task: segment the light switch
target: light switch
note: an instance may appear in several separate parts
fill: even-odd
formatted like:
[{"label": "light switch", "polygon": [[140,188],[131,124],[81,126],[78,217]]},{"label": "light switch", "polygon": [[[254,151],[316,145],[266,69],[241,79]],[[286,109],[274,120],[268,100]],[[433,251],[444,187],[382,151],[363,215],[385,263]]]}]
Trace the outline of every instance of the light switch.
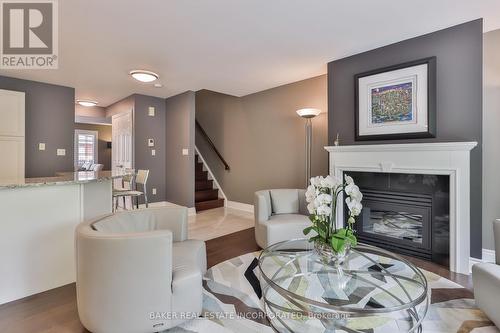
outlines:
[{"label": "light switch", "polygon": [[38,148],[40,151],[44,151],[45,149],[45,143],[39,143]]},{"label": "light switch", "polygon": [[66,150],[64,149],[57,149],[57,156],[65,156],[66,154]]},{"label": "light switch", "polygon": [[152,188],[152,194],[155,195],[157,194],[157,192],[156,188]]},{"label": "light switch", "polygon": [[150,106],[148,109],[148,115],[154,117],[155,115],[155,107]]},{"label": "light switch", "polygon": [[154,156],[156,155],[156,153],[155,149],[152,149],[151,151],[151,155]]},{"label": "light switch", "polygon": [[189,150],[187,149],[182,149],[182,155],[186,156],[189,155]]},{"label": "light switch", "polygon": [[148,139],[148,146],[150,147],[154,147],[154,139],[150,139],[152,138]]}]

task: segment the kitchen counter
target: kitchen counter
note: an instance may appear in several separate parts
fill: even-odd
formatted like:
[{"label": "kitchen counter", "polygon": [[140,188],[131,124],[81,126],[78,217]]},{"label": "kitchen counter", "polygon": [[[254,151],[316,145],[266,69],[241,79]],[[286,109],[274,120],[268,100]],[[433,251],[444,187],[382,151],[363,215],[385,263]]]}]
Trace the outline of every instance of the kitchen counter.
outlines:
[{"label": "kitchen counter", "polygon": [[0,181],[0,190],[5,189],[11,189],[27,187],[33,187],[53,185],[86,184],[84,183],[109,181],[116,178],[120,178],[129,175],[129,172],[117,171],[100,171],[96,172],[92,171],[79,171],[77,172],[61,172],[56,174],[56,176],[49,177],[29,178],[25,178],[20,180],[6,181]]},{"label": "kitchen counter", "polygon": [[112,212],[112,189],[114,179],[127,175],[128,173],[114,173],[110,171],[98,172],[63,172],[52,177],[36,178],[28,178],[17,181],[0,181],[0,285],[9,287],[0,289],[0,304],[13,301],[24,297],[75,282],[74,230],[78,224]]}]

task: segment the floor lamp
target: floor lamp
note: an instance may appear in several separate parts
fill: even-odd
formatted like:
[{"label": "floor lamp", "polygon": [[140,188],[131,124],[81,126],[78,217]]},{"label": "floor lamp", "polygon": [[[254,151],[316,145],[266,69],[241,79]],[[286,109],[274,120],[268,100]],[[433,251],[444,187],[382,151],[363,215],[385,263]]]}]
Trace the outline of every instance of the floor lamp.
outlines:
[{"label": "floor lamp", "polygon": [[308,186],[311,176],[311,166],[312,144],[312,123],[311,119],[317,116],[321,113],[321,110],[312,108],[305,108],[296,111],[299,116],[306,119],[305,131],[306,135],[305,147],[306,151],[306,161],[305,165],[306,173],[306,187]]}]

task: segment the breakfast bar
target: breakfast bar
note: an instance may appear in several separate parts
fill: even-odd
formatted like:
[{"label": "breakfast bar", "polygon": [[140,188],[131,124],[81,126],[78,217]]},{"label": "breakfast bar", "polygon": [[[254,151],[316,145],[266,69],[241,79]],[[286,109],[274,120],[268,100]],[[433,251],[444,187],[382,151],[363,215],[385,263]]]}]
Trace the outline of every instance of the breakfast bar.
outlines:
[{"label": "breakfast bar", "polygon": [[125,176],[122,172],[115,173],[110,171],[91,172],[85,171],[60,173],[53,177],[37,178],[28,178],[17,180],[0,182],[0,304],[19,299],[37,293],[75,282],[74,227],[81,222],[112,212],[112,187],[113,179]]}]

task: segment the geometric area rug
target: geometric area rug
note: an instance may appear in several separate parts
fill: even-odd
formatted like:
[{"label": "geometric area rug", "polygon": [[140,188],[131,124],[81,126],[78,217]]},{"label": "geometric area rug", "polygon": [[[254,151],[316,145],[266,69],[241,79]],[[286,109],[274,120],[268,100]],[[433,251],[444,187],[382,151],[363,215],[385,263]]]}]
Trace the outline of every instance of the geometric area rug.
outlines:
[{"label": "geometric area rug", "polygon": [[[254,252],[237,257],[215,265],[208,270],[203,281],[204,287],[203,314],[200,318],[192,320],[172,329],[164,331],[170,333],[187,333],[191,332],[206,333],[247,333],[274,332],[266,318],[262,301],[259,296],[258,283],[256,288],[255,277],[248,273],[255,263],[254,259],[259,256],[260,252]],[[428,282],[428,286],[431,290],[431,303],[422,325],[424,333],[499,333],[500,332],[475,305],[472,292],[449,280],[427,271],[421,270]],[[383,333],[391,333],[385,329]]]}]

